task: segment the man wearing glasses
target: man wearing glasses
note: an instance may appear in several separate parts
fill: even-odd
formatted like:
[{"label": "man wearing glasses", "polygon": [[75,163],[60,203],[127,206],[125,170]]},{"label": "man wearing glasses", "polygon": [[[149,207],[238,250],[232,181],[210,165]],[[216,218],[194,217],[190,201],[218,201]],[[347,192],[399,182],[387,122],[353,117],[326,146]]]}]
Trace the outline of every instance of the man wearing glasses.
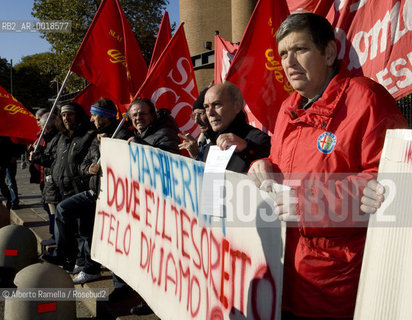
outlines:
[{"label": "man wearing glasses", "polygon": [[134,101],[131,104],[128,114],[134,128],[134,135],[129,141],[152,146],[172,153],[179,154],[179,149],[178,145],[180,141],[178,134],[179,130],[175,121],[171,115],[169,110],[165,109],[160,109],[156,111],[155,107],[149,99],[138,98]]},{"label": "man wearing glasses", "polygon": [[193,105],[193,109],[192,118],[198,126],[201,132],[199,137],[197,140],[192,136],[189,133],[183,132],[183,134],[179,134],[179,137],[182,138],[182,142],[179,146],[179,150],[185,149],[187,150],[191,158],[198,160],[202,160],[206,145],[210,143],[211,141],[215,141],[216,137],[216,133],[214,133],[207,118],[206,112],[204,108],[204,98],[208,88],[204,88],[201,92],[196,100]]}]

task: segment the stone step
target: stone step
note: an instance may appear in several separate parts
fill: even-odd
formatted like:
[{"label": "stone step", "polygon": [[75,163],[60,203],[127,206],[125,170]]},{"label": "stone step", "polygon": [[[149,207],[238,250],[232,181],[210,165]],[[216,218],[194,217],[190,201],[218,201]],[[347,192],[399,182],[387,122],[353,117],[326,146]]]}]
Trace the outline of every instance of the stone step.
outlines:
[{"label": "stone step", "polygon": [[[85,300],[77,302],[76,306],[78,319],[106,319],[111,320],[115,319],[122,320],[154,320],[159,318],[154,315],[140,316],[130,315],[130,309],[139,302],[140,298],[136,292],[120,303],[109,303],[105,301]],[[10,220],[12,224],[23,225],[31,229],[38,241],[38,250],[39,256],[45,248],[40,245],[40,241],[48,239],[50,235],[48,231],[48,222],[43,219],[31,209],[27,207],[23,204],[18,210],[10,210]],[[95,281],[90,282],[83,285],[75,285],[76,288],[89,288],[94,289],[107,288],[110,293],[113,289],[112,272],[103,267],[101,278]],[[4,204],[0,209],[2,216],[9,213]]]},{"label": "stone step", "polygon": [[2,227],[10,224],[10,213],[8,209],[6,207],[1,201],[0,203],[0,228]]},{"label": "stone step", "polygon": [[[10,210],[10,223],[13,224],[22,225],[28,227],[33,232],[36,237],[37,241],[38,254],[40,255],[45,248],[42,248],[40,242],[49,238],[50,236],[49,232],[48,221],[47,222],[21,200],[21,204],[20,209]],[[76,310],[78,319],[91,319],[95,318],[96,312],[96,307],[92,308],[92,305],[88,305],[85,301],[81,301],[76,303]],[[2,205],[6,211],[5,202],[3,202]]]},{"label": "stone step", "polygon": [[28,208],[23,207],[16,210],[10,210],[10,224],[22,225],[28,227],[33,232],[36,237],[37,241],[38,253],[40,256],[44,249],[41,245],[41,241],[48,239],[50,237],[49,228],[49,222],[42,219],[37,216],[32,210]]}]

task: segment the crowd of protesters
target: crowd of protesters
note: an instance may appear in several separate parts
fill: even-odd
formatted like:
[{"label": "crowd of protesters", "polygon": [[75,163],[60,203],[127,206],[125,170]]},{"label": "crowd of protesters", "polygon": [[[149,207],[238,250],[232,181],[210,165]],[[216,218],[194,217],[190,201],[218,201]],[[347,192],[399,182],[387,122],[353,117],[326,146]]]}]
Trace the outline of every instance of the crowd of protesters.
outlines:
[{"label": "crowd of protesters", "polygon": [[[45,131],[36,151],[30,146],[28,158],[33,166],[39,168],[43,202],[49,215],[51,238],[41,243],[46,246],[56,244],[55,250],[45,251],[41,258],[46,261],[61,266],[70,273],[76,275],[72,281],[76,284],[81,284],[98,279],[100,275],[100,265],[91,259],[90,255],[95,211],[100,182],[100,141],[102,137],[111,137],[115,139],[124,139],[135,143],[147,145],[177,154],[184,148],[184,142],[189,138],[188,134],[179,133],[179,129],[169,110],[155,107],[150,100],[139,98],[131,103],[127,114],[130,126],[124,126],[112,137],[119,124],[117,119],[118,111],[112,100],[102,99],[90,106],[90,120],[81,106],[71,102],[61,106],[56,116],[40,109],[37,114],[39,128]],[[190,142],[195,142],[197,151],[192,152],[193,157],[206,161],[208,145],[217,144],[223,149],[236,144],[236,150],[228,169],[245,173],[252,161],[269,155],[270,140],[268,135],[246,123],[246,117],[243,111],[243,99],[239,89],[229,82],[210,88],[214,100],[222,100],[220,108],[213,101],[213,116],[211,125],[205,109],[209,107],[203,102],[207,89],[202,92],[193,107],[194,120],[201,126],[203,135],[207,135],[207,140],[200,138],[199,143],[190,135]],[[114,303],[123,300],[132,290],[121,278],[113,274],[114,290],[108,299]],[[146,314],[153,312],[144,301],[130,311],[135,314]],[[201,110],[201,116],[196,115]]]},{"label": "crowd of protesters", "polygon": [[[406,122],[389,93],[370,79],[352,76],[343,63],[337,60],[337,49],[333,28],[326,19],[311,13],[293,14],[283,22],[276,35],[283,68],[295,91],[283,104],[271,137],[247,123],[242,95],[239,89],[230,82],[210,86],[202,91],[194,104],[192,117],[202,131],[198,140],[186,132],[180,132],[168,109],[156,108],[150,100],[139,98],[131,103],[128,114],[132,129],[124,127],[112,138],[147,145],[177,154],[184,149],[194,159],[206,161],[210,146],[217,145],[223,150],[235,145],[235,150],[226,169],[249,174],[259,187],[270,189],[268,182],[276,180],[274,174],[279,172],[284,180],[298,178],[301,173],[322,173],[326,176],[339,172],[363,174],[364,179],[371,179],[377,170],[386,129],[406,127]],[[48,245],[56,243],[56,249],[51,253],[46,252],[42,257],[46,261],[63,266],[65,270],[76,275],[73,283],[83,283],[100,278],[100,265],[91,259],[90,252],[96,203],[100,181],[100,138],[112,136],[119,124],[117,120],[118,111],[112,101],[102,98],[90,107],[90,119],[79,104],[71,103],[62,105],[57,115],[50,116],[47,110],[40,110],[36,115],[39,127],[45,131],[37,151],[29,150],[31,165],[40,170],[42,197],[50,219],[50,238],[43,244]],[[327,220],[315,226],[309,224],[309,216],[304,212],[305,190],[293,189],[276,194],[275,211],[280,220],[288,222],[284,272],[283,319],[314,319],[352,318],[353,314],[365,239],[366,227],[327,228]],[[374,180],[366,189],[362,203],[364,212],[373,213],[383,200],[381,186]],[[18,206],[17,194],[5,184],[5,175],[13,156],[5,157],[2,152],[0,167],[0,190],[6,198],[8,207]],[[132,289],[117,276],[113,274],[114,288],[110,301],[115,303],[123,299]],[[152,312],[144,301],[130,311],[136,314],[146,314]],[[343,250],[347,253],[345,259],[335,253]],[[2,138],[1,144],[11,143]],[[323,144],[321,138],[327,139],[328,143]]]}]

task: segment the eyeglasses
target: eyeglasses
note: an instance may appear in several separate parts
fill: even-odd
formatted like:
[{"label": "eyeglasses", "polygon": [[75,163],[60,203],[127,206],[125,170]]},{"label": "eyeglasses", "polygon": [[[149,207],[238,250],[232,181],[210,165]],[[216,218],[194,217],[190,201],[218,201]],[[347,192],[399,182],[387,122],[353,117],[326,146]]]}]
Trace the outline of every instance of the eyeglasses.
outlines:
[{"label": "eyeglasses", "polygon": [[147,112],[137,112],[139,113],[134,113],[130,115],[129,116],[130,119],[134,119],[135,118],[148,116],[151,113]]},{"label": "eyeglasses", "polygon": [[191,114],[191,118],[194,120],[199,116],[203,116],[207,113],[203,110],[199,110],[198,112],[194,112]]}]

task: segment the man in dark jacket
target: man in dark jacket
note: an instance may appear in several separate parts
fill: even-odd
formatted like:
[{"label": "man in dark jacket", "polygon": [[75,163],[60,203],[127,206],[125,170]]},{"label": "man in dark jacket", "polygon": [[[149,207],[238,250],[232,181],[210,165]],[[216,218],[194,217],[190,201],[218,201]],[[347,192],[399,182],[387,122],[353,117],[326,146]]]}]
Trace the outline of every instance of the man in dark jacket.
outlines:
[{"label": "man in dark jacket", "polygon": [[82,107],[76,103],[71,102],[61,107],[61,114],[58,119],[60,127],[61,133],[57,142],[56,157],[52,172],[53,180],[57,186],[63,199],[67,198],[77,193],[88,189],[88,183],[89,177],[83,177],[80,173],[80,165],[85,157],[96,134],[95,130],[90,129],[89,120]]},{"label": "man in dark jacket", "polygon": [[[71,102],[61,107],[61,113],[57,120],[56,124],[60,132],[57,143],[56,150],[56,157],[52,167],[52,179],[58,190],[61,200],[65,200],[78,193],[87,190],[90,176],[83,176],[80,171],[80,166],[87,153],[96,134],[95,130],[91,130],[89,124],[89,120],[82,107],[76,103]],[[73,257],[65,252],[65,242],[64,235],[59,235],[59,224],[58,220],[62,218],[60,202],[57,206],[55,220],[55,236],[57,245],[56,250],[54,255],[43,255],[43,259],[50,262],[63,265],[66,270],[72,271],[75,263]],[[84,241],[78,241],[78,251],[75,245],[66,246],[71,250],[83,252]]]},{"label": "man in dark jacket", "polygon": [[[129,143],[133,142],[151,146],[157,148],[173,153],[179,154],[179,146],[180,140],[178,136],[179,131],[178,127],[169,110],[165,109],[160,109],[156,112],[154,104],[148,99],[139,98],[131,103],[128,113],[128,116],[135,130],[135,135],[128,140]],[[109,295],[109,302],[118,302],[125,298],[132,290],[121,278],[113,274],[113,279],[115,290]],[[153,313],[150,308],[143,300],[140,304],[131,308],[130,313],[138,315],[143,315]]]},{"label": "man in dark jacket", "polygon": [[132,123],[135,130],[135,135],[130,141],[155,147],[173,153],[179,154],[179,146],[180,140],[178,136],[179,129],[169,110],[165,109],[160,109],[156,112],[155,105],[148,99],[139,98],[131,103],[128,115]]},{"label": "man in dark jacket", "polygon": [[52,170],[51,167],[55,160],[57,144],[59,137],[57,129],[55,126],[55,114],[51,115],[48,122],[49,112],[45,112],[40,118],[38,122],[41,129],[46,125],[42,139],[36,152],[31,151],[29,155],[29,160],[32,165],[36,164],[41,166],[41,174],[43,182],[40,186],[41,194],[42,194],[43,206],[48,214],[49,218],[49,231],[52,236],[48,239],[41,242],[41,246],[47,246],[55,244],[55,237],[54,230],[56,205],[60,200],[60,196],[56,185],[53,183],[51,174]]},{"label": "man in dark jacket", "polygon": [[[93,140],[89,149],[81,164],[79,173],[81,177],[87,177],[89,182],[88,191],[83,191],[72,196],[59,203],[58,208],[58,214],[56,218],[56,226],[58,230],[59,238],[57,241],[57,253],[63,253],[72,260],[74,260],[76,246],[75,243],[74,231],[78,223],[79,231],[79,237],[84,244],[83,248],[84,264],[76,263],[73,269],[74,274],[79,273],[73,281],[76,284],[82,284],[97,279],[100,275],[100,264],[92,260],[90,254],[96,204],[96,200],[99,192],[100,184],[100,167],[99,163],[100,155],[100,143],[101,137],[111,137],[118,126],[118,122],[116,118],[117,111],[116,107],[112,101],[108,99],[101,99],[91,106],[91,117],[90,121],[93,122],[97,130],[97,135]],[[126,139],[130,137],[131,133],[124,129],[120,129],[115,138]]]},{"label": "man in dark jacket", "polygon": [[12,206],[12,199],[10,190],[6,182],[6,173],[7,167],[10,163],[12,156],[12,152],[13,144],[9,137],[0,136],[0,150],[1,148],[0,157],[0,189],[2,194],[6,199],[7,203],[6,205],[9,210]]},{"label": "man in dark jacket", "polygon": [[212,129],[217,135],[216,140],[209,143],[201,160],[206,161],[209,149],[211,145],[218,145],[222,151],[235,144],[236,148],[229,162],[226,169],[242,173],[247,171],[251,163],[256,160],[268,156],[270,151],[270,137],[259,129],[253,127],[246,122],[246,116],[242,109],[244,104],[242,95],[239,89],[232,83],[227,81],[223,83],[215,85],[208,89],[205,96],[204,105],[205,110]]}]

